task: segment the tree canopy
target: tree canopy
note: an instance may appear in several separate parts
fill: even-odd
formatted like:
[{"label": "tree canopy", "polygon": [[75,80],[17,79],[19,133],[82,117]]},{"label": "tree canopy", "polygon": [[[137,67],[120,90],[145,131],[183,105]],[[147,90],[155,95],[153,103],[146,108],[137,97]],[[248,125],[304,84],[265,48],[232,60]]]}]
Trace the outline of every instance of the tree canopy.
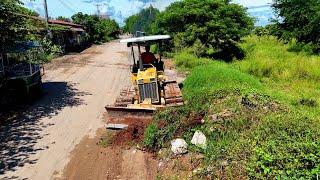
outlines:
[{"label": "tree canopy", "polygon": [[231,60],[233,57],[242,58],[243,55],[237,45],[241,38],[249,34],[253,28],[254,21],[248,14],[245,8],[237,4],[230,3],[229,1],[215,0],[204,0],[200,1],[196,0],[184,0],[173,3],[162,12],[158,16],[155,23],[154,33],[172,34],[175,40],[175,48],[182,49],[188,47],[193,47],[194,52],[199,56],[212,56],[216,58]]},{"label": "tree canopy", "polygon": [[2,52],[11,46],[16,42],[25,40],[32,39],[34,34],[30,33],[32,31],[37,31],[38,28],[45,27],[45,24],[41,21],[35,18],[31,18],[31,16],[36,17],[39,15],[33,11],[27,9],[23,7],[21,2],[18,0],[1,0],[0,7],[0,51]]},{"label": "tree canopy", "polygon": [[316,52],[320,53],[320,1],[318,0],[274,0],[274,4],[272,5],[275,11],[279,17],[277,22],[278,30],[279,30],[278,35],[282,38],[286,39],[295,38],[300,42],[308,44],[309,43],[313,44]]},{"label": "tree canopy", "polygon": [[55,19],[58,20],[59,20],[67,22],[71,22],[71,19],[66,17],[60,16],[59,16]]},{"label": "tree canopy", "polygon": [[136,31],[142,31],[147,33],[148,34],[152,34],[152,26],[150,26],[154,23],[157,16],[160,13],[159,10],[151,6],[149,8],[143,9],[137,14],[131,16],[126,19],[124,29],[125,32],[128,32],[132,34],[135,34]]},{"label": "tree canopy", "polygon": [[90,15],[79,12],[71,17],[73,22],[78,24],[83,25],[86,31],[89,35],[89,39],[91,42],[98,43],[108,41],[108,40],[116,38],[120,31],[120,28],[118,24],[115,20],[107,19],[103,19],[95,15]]}]

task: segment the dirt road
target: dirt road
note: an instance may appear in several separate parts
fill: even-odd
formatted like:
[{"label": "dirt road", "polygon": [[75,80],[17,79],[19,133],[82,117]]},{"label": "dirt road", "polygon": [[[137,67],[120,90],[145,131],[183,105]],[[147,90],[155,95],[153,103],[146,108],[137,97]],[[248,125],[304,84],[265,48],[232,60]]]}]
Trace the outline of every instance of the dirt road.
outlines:
[{"label": "dirt road", "polygon": [[32,179],[51,179],[58,176],[69,161],[69,157],[70,153],[81,140],[86,136],[93,137],[98,129],[103,127],[104,123],[102,119],[105,105],[113,103],[121,88],[129,84],[129,63],[127,59],[126,46],[115,41],[107,44],[92,47],[79,55],[70,55],[57,59],[54,63],[47,65],[46,75],[44,76],[43,93],[42,97],[33,104],[24,112],[17,116],[12,117],[11,123],[0,127],[0,179],[5,179],[16,178],[21,179],[25,178]]}]

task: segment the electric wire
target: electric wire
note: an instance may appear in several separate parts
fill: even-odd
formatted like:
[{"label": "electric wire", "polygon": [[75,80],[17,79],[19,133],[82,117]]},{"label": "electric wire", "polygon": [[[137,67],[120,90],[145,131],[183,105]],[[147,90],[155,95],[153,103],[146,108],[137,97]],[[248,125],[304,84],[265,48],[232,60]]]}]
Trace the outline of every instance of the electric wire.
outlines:
[{"label": "electric wire", "polygon": [[62,5],[73,13],[76,13],[76,10],[75,12],[73,8],[72,8],[62,0],[59,0],[59,1]]}]

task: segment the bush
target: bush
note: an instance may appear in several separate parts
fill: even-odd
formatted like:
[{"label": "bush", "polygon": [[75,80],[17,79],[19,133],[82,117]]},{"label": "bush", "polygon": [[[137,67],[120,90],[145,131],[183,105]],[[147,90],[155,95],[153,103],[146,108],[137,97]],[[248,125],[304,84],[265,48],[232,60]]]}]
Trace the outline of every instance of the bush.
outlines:
[{"label": "bush", "polygon": [[97,43],[97,44],[109,41],[116,38],[120,32],[120,28],[118,24],[115,20],[107,19],[103,19],[95,15],[82,14],[81,12],[76,14],[71,17],[74,23],[76,23],[82,25],[88,34],[89,36],[89,41],[92,43]]},{"label": "bush", "polygon": [[320,15],[319,13],[320,5],[319,1],[315,0],[306,0],[302,1],[298,0],[274,0],[273,7],[275,11],[279,16],[277,24],[277,28],[279,32],[279,37],[289,40],[292,38],[298,39],[298,42],[305,44],[312,44],[314,53],[320,53],[320,32],[319,34],[320,28],[319,24],[320,22]]}]

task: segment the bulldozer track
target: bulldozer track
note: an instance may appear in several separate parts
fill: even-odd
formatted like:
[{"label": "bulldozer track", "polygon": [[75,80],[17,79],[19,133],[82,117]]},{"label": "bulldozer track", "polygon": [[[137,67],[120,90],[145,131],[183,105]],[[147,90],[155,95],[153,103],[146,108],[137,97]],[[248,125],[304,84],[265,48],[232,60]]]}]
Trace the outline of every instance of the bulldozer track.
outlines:
[{"label": "bulldozer track", "polygon": [[178,85],[178,83],[174,82],[176,83],[170,83],[165,85],[164,90],[165,96],[166,106],[178,106],[183,104],[183,100],[181,91]]},{"label": "bulldozer track", "polygon": [[120,92],[119,96],[117,98],[114,106],[117,107],[127,107],[128,105],[133,103],[133,98],[135,94],[135,89],[134,91],[133,87],[126,87],[124,88],[120,91]]}]

